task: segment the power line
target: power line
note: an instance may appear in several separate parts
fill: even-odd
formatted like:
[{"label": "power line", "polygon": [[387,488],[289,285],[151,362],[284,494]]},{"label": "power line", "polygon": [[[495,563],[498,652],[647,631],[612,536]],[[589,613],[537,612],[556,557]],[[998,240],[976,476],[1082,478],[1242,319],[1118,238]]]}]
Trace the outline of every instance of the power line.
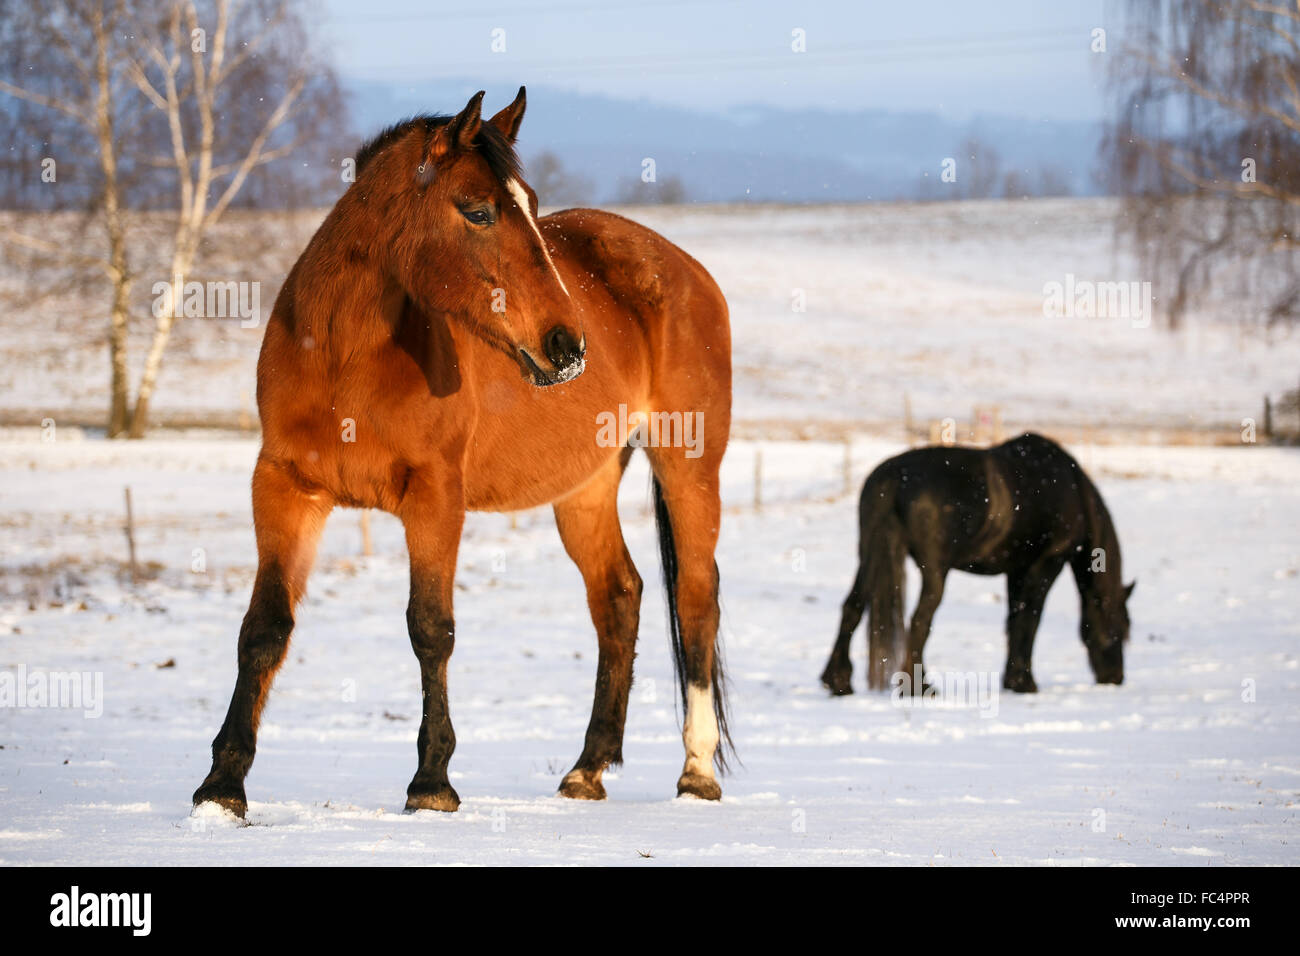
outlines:
[{"label": "power line", "polygon": [[[550,17],[558,13],[593,12],[604,13],[615,13],[634,10],[644,12],[647,8],[644,2],[622,4],[602,3],[559,4],[548,3],[540,6],[454,12],[405,13],[351,18],[329,18],[331,22],[342,25],[355,25],[371,23],[412,22],[431,23],[454,21],[499,19],[508,16],[526,16],[537,15]],[[739,6],[743,0],[657,0],[653,8],[685,6],[697,7],[709,5],[726,6]]]},{"label": "power line", "polygon": [[830,48],[802,53],[739,51],[708,56],[647,54],[532,60],[486,54],[485,59],[439,64],[434,76],[455,76],[482,70],[496,61],[512,70],[529,70],[541,72],[613,72],[651,69],[658,74],[712,72],[719,69],[750,70],[803,70],[852,66],[867,67],[882,63],[931,60],[941,56],[952,59],[972,59],[1054,53],[1087,52],[1086,29],[1079,32],[1025,33],[985,37],[924,40],[896,44]]}]

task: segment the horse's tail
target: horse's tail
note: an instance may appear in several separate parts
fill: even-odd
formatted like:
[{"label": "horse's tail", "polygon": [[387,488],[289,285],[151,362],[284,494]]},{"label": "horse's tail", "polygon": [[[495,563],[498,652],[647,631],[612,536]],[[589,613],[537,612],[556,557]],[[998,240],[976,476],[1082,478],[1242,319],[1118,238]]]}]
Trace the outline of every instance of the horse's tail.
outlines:
[{"label": "horse's tail", "polygon": [[906,552],[904,529],[896,510],[897,479],[887,472],[878,471],[869,477],[864,487],[860,505],[860,538],[859,547],[861,568],[858,580],[866,590],[869,602],[868,643],[868,689],[887,689],[892,674],[900,668],[905,654],[903,621],[906,584],[904,560]]},{"label": "horse's tail", "polygon": [[[655,478],[652,482],[655,517],[659,540],[661,563],[669,620],[669,635],[673,658],[674,673],[684,713],[687,706],[688,683],[686,650],[684,645],[677,601],[676,588],[678,561],[671,518],[660,482]],[[719,733],[719,745],[715,751],[715,762],[720,773],[728,770],[728,757],[735,757],[735,749],[729,731],[726,685],[720,630],[714,639],[711,676],[713,705]],[[715,561],[715,580],[718,575]]]}]

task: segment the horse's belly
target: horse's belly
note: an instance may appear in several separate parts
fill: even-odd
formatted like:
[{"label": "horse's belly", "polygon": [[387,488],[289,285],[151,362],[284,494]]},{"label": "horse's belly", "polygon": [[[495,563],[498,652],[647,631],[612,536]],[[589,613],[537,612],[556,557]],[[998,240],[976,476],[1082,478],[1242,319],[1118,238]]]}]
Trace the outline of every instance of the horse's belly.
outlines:
[{"label": "horse's belly", "polygon": [[562,449],[515,448],[509,467],[475,460],[473,454],[467,471],[465,488],[467,509],[477,511],[517,511],[545,505],[563,497],[589,480],[618,450],[587,446],[572,446]]}]

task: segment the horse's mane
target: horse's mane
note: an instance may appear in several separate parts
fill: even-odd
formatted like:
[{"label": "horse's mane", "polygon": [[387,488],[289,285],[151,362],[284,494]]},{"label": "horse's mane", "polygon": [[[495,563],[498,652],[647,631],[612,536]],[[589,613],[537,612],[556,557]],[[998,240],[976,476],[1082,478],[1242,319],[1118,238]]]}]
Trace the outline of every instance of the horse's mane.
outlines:
[{"label": "horse's mane", "polygon": [[1108,570],[1113,572],[1098,578],[1098,581],[1105,580],[1110,590],[1099,590],[1105,597],[1112,597],[1123,590],[1118,536],[1108,509],[1099,491],[1089,477],[1079,468],[1078,473],[1080,480],[1080,488],[1084,498],[1084,509],[1088,527],[1089,548],[1100,548],[1104,551]]},{"label": "horse's mane", "polygon": [[[438,114],[420,114],[391,125],[363,144],[355,154],[355,171],[358,175],[373,160],[388,147],[400,140],[413,130],[422,127],[426,140],[438,129],[451,121],[454,117]],[[491,123],[483,121],[472,145],[485,160],[494,174],[504,183],[512,179],[520,178],[522,165],[512,145],[505,135]]]}]

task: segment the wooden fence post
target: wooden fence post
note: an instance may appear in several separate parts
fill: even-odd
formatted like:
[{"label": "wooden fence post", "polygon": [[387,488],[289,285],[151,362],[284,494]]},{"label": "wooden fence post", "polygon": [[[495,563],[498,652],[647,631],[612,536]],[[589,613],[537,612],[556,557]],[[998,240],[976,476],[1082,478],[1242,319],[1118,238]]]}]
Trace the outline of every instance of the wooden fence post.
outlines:
[{"label": "wooden fence post", "polygon": [[369,509],[363,509],[360,518],[360,525],[362,544],[362,556],[368,557],[373,555],[373,550],[371,532],[371,514]]},{"label": "wooden fence post", "polygon": [[852,437],[847,435],[844,441],[842,470],[843,488],[843,494],[848,497],[852,492]]},{"label": "wooden fence post", "polygon": [[126,518],[125,531],[128,545],[129,563],[132,585],[138,584],[139,576],[136,554],[132,497],[130,487],[126,485],[124,492],[126,511]]}]

